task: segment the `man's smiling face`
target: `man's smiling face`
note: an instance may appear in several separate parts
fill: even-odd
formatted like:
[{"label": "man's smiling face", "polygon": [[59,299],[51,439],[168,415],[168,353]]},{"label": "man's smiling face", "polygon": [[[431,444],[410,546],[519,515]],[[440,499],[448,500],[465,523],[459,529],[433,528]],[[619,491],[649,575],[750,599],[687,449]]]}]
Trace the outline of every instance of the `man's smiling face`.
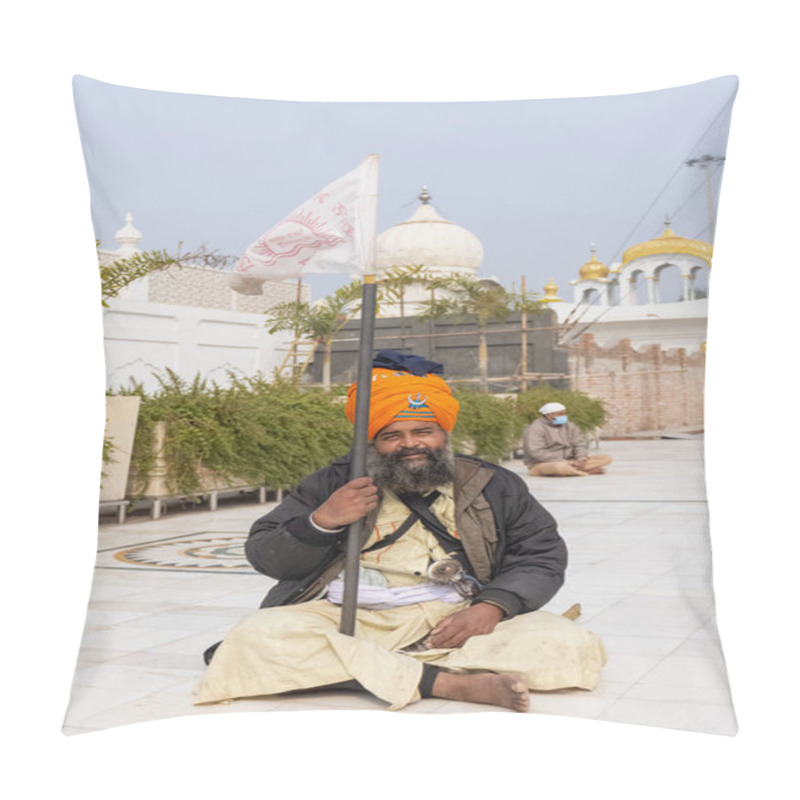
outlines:
[{"label": "man's smiling face", "polygon": [[397,421],[383,428],[374,438],[374,448],[380,455],[396,454],[405,461],[411,463],[424,461],[428,459],[427,450],[441,450],[447,442],[447,436],[441,427],[435,422],[425,422],[413,421]]},{"label": "man's smiling face", "polygon": [[453,459],[447,434],[436,422],[412,421],[397,421],[381,429],[372,441],[368,456],[368,470],[378,486],[399,493],[427,491],[437,486],[452,482]]}]

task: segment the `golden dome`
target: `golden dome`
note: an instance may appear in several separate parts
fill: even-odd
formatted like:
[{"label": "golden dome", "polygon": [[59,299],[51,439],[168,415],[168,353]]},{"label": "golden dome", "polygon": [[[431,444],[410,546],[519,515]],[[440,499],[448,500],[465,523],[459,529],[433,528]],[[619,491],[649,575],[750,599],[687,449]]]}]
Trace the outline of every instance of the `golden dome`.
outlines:
[{"label": "golden dome", "polygon": [[595,279],[603,279],[607,277],[609,273],[609,268],[596,258],[596,250],[593,244],[591,251],[592,254],[590,260],[585,263],[579,270],[580,280]]},{"label": "golden dome", "polygon": [[549,281],[543,288],[546,295],[540,299],[540,302],[564,302],[557,295],[558,288],[552,277]]},{"label": "golden dome", "polygon": [[658,237],[652,240],[635,245],[624,251],[621,263],[624,265],[636,259],[651,255],[666,254],[686,254],[695,256],[707,262],[710,267],[713,249],[709,243],[702,241],[677,236],[667,224],[665,231]]}]

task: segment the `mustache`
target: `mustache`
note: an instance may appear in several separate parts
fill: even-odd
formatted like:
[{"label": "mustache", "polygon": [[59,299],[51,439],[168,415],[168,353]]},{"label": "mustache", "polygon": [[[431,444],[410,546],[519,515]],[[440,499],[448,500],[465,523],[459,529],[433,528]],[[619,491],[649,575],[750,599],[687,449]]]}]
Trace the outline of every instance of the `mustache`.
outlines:
[{"label": "mustache", "polygon": [[407,448],[403,447],[398,449],[393,455],[400,457],[411,455],[427,455],[429,456],[433,454],[433,449],[423,445]]}]

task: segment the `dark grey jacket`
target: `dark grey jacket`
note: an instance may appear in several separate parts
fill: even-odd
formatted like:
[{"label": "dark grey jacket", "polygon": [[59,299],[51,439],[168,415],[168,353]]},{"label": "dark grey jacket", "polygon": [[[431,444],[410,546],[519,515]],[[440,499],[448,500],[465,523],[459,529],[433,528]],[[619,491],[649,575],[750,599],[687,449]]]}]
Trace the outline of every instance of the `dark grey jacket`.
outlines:
[{"label": "dark grey jacket", "polygon": [[[525,482],[513,472],[472,457],[457,455],[454,482],[457,531],[474,576],[486,587],[472,602],[490,602],[503,608],[507,616],[538,609],[549,601],[563,584],[567,560],[566,546],[558,533],[554,519],[531,495]],[[257,570],[279,581],[269,592],[261,605],[267,607],[302,602],[315,596],[343,568],[346,534],[329,534],[318,531],[310,524],[309,515],[337,489],[349,481],[350,459],[344,458],[306,478],[278,507],[254,523],[245,547],[248,559]],[[369,537],[378,511],[365,519],[364,540]]]}]

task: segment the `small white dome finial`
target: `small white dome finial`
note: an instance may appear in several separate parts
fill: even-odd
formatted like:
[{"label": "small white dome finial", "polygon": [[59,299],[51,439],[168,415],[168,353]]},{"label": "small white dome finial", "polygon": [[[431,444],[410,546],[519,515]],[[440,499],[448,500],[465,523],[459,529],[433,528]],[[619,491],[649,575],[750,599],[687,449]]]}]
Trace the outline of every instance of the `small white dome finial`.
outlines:
[{"label": "small white dome finial", "polygon": [[424,204],[428,204],[432,198],[428,191],[427,185],[423,185],[421,194],[417,198]]},{"label": "small white dome finial", "polygon": [[115,238],[119,245],[118,253],[129,253],[137,251],[137,246],[142,238],[142,234],[133,226],[132,222],[133,218],[132,214],[129,210],[125,216],[125,226],[115,234]]}]

